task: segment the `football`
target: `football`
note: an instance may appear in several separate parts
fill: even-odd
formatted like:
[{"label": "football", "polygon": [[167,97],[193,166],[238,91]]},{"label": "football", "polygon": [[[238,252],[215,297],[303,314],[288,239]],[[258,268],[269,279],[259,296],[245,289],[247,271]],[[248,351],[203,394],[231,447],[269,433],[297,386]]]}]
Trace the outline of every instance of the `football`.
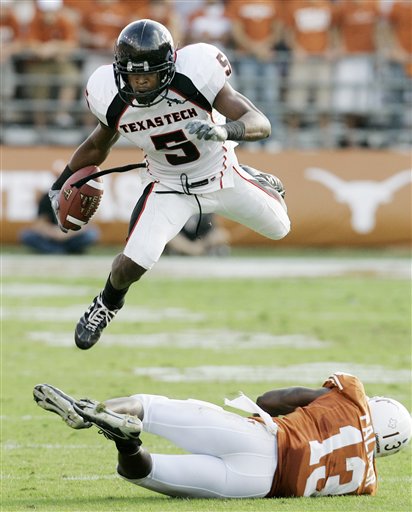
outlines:
[{"label": "football", "polygon": [[90,220],[97,210],[102,198],[103,192],[103,181],[101,177],[93,178],[89,181],[78,188],[72,185],[82,179],[101,170],[96,166],[87,166],[75,172],[65,183],[60,191],[59,198],[59,218],[62,225],[65,229],[76,231],[81,229]]}]

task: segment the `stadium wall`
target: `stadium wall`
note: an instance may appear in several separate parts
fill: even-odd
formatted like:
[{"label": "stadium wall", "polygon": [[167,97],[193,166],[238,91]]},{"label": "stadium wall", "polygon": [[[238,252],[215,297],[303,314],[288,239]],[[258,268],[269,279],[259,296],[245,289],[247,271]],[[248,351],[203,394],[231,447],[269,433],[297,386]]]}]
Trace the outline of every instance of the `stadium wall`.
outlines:
[{"label": "stadium wall", "polygon": [[[292,231],[284,240],[275,242],[268,240],[244,227],[225,219],[219,219],[230,231],[233,245],[325,246],[372,246],[409,245],[411,241],[411,187],[412,175],[410,154],[387,151],[355,150],[313,151],[284,151],[274,154],[263,152],[249,152],[238,149],[237,154],[240,162],[277,175],[283,180],[287,193],[286,198],[292,223]],[[73,152],[73,148],[45,147],[17,147],[1,146],[2,235],[2,243],[18,243],[18,231],[30,224],[36,215],[37,199],[54,181],[54,176],[62,170]],[[102,244],[123,244],[127,231],[128,220],[140,189],[140,182],[137,170],[122,174],[113,174],[104,177],[105,191],[102,203],[92,222],[98,225],[102,233]],[[134,149],[126,148],[116,148],[102,167],[106,168],[140,161],[143,155]]]}]

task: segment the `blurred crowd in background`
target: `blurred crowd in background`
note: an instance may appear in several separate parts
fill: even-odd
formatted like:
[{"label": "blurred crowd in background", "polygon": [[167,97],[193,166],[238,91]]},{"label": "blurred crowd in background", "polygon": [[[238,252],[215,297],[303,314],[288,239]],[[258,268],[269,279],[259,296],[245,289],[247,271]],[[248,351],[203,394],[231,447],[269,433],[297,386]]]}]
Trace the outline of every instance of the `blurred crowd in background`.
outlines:
[{"label": "blurred crowd in background", "polygon": [[[122,28],[130,22],[140,18],[152,18],[168,27],[178,48],[192,43],[203,42],[214,44],[226,53],[233,66],[232,85],[252,100],[269,118],[272,124],[272,138],[261,143],[267,152],[291,148],[384,147],[411,148],[412,141],[412,0],[86,0],[1,0],[0,31],[1,53],[1,135],[3,144],[51,144],[76,145],[90,132],[96,121],[88,112],[84,98],[84,87],[91,72],[100,65],[112,62],[114,42]],[[244,145],[252,151],[261,149],[259,143]]]}]

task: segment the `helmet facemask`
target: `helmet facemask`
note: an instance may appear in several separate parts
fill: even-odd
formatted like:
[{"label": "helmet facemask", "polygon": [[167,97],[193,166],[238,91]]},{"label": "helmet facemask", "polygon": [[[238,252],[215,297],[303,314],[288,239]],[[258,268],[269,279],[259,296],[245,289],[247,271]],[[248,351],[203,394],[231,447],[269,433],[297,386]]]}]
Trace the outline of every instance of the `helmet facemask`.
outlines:
[{"label": "helmet facemask", "polygon": [[[116,84],[121,98],[129,105],[142,108],[157,104],[167,96],[168,88],[175,74],[174,51],[172,37],[165,27],[159,23],[149,20],[142,20],[129,24],[120,34],[115,46],[115,60],[113,65]],[[128,76],[136,74],[146,74],[158,74],[158,88],[145,92],[135,92],[129,83]]]},{"label": "helmet facemask", "polygon": [[[169,62],[151,67],[147,61],[136,63],[128,61],[125,67],[122,63],[113,63],[116,84],[121,98],[128,104],[134,107],[143,108],[156,104],[163,100],[166,96],[168,91],[168,87],[175,73],[175,66],[173,62]],[[140,93],[133,90],[128,80],[128,76],[141,73],[157,73],[159,86],[152,90]]]}]

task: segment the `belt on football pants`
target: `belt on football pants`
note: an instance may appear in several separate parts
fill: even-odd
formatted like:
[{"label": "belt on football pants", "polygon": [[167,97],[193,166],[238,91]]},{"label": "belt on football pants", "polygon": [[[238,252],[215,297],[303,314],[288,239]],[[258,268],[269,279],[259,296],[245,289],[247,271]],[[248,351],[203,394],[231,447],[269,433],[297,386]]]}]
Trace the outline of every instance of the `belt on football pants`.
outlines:
[{"label": "belt on football pants", "polygon": [[193,182],[189,184],[189,182],[186,186],[189,188],[195,188],[200,187],[206,185],[210,182],[210,179],[205,179],[195,182]]}]

